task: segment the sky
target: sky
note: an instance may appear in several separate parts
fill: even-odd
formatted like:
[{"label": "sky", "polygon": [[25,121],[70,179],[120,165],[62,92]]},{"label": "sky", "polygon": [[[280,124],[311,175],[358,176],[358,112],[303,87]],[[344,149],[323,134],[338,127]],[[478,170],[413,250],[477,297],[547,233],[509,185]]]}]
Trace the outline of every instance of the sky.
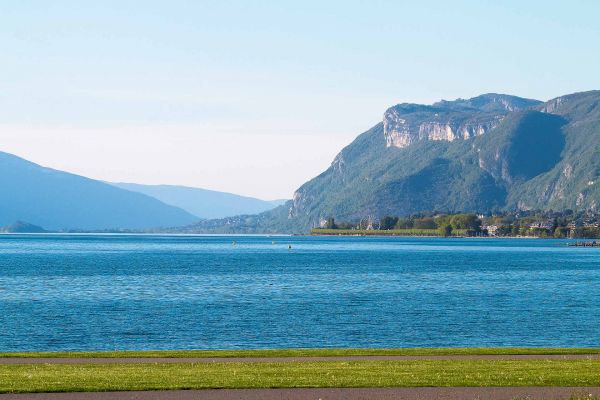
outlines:
[{"label": "sky", "polygon": [[336,154],[359,134],[378,123],[387,108],[400,102],[431,103],[443,99],[467,98],[491,91],[544,100],[578,91],[600,89],[600,1],[349,1],[214,1],[150,0],[86,1],[0,0],[0,149],[43,165],[107,181],[186,185],[243,194],[266,199],[290,198],[296,188],[328,167]]}]

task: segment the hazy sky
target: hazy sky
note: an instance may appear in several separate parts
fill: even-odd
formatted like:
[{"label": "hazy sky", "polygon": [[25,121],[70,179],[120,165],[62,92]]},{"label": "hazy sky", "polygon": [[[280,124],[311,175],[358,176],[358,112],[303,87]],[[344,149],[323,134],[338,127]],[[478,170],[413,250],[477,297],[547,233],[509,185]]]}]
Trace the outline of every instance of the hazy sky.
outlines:
[{"label": "hazy sky", "polygon": [[426,102],[472,96],[487,92],[501,92],[544,100],[575,91],[600,89],[600,2],[596,1],[180,1],[86,1],[0,0],[0,148],[44,165],[104,180],[180,184],[234,192],[268,199],[289,198],[297,187],[326,168],[338,151],[360,133],[379,122],[386,108],[400,102]]}]

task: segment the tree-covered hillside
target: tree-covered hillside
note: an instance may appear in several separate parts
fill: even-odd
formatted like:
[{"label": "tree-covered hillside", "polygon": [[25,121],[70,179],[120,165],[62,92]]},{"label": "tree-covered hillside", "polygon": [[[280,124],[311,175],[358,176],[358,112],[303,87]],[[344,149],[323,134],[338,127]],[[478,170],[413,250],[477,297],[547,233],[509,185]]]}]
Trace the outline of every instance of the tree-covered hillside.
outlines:
[{"label": "tree-covered hillside", "polygon": [[369,216],[376,218],[387,215],[407,215],[423,211],[457,212],[486,212],[495,210],[562,209],[583,210],[597,208],[600,204],[600,90],[559,97],[545,103],[506,95],[489,94],[466,100],[444,101],[430,105],[403,104],[392,107],[385,112],[383,121],[359,136],[337,155],[328,169],[299,188],[290,202],[274,210],[255,216],[245,216],[242,220],[210,221],[188,229],[195,230],[257,232],[305,232],[331,217],[341,220],[353,220]]}]

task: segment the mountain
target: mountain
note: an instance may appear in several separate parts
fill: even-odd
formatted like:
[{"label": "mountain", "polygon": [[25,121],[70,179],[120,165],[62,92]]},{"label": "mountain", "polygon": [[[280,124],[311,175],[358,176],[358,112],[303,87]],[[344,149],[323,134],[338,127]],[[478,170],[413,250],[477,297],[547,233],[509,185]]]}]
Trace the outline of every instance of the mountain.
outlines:
[{"label": "mountain", "polygon": [[0,198],[0,226],[4,226],[20,220],[52,230],[71,229],[92,230],[115,229],[141,229],[187,225],[195,222],[198,218],[179,208],[165,204],[154,198],[138,193],[134,193],[102,182],[76,175],[44,167],[7,153],[0,152],[0,186],[3,194]]},{"label": "mountain", "polygon": [[190,187],[169,185],[145,185],[130,183],[112,183],[114,186],[131,191],[141,193],[155,198],[167,204],[178,207],[200,218],[220,218],[244,214],[257,214],[274,208],[286,202],[286,200],[263,201],[259,199],[222,192]]},{"label": "mountain", "polygon": [[0,228],[0,233],[46,233],[47,231],[41,227],[34,225],[22,221],[18,221],[10,225]]},{"label": "mountain", "polygon": [[431,105],[399,104],[386,110],[382,121],[358,137],[337,155],[328,169],[300,187],[286,205],[256,216],[245,216],[217,221],[205,221],[187,228],[188,231],[265,232],[305,232],[328,217],[349,221],[372,216],[396,215],[401,216],[423,211],[458,212],[484,212],[497,210],[538,209],[597,209],[600,203],[600,90],[562,96],[546,102],[493,93],[472,98],[438,102]]}]

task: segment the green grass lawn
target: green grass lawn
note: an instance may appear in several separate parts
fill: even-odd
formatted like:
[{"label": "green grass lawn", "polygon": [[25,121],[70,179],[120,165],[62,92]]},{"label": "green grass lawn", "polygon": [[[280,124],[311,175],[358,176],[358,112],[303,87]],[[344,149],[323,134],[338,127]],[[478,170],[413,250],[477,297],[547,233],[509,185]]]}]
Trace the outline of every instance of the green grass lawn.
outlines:
[{"label": "green grass lawn", "polygon": [[590,359],[573,360],[478,360],[424,361],[364,361],[342,362],[338,361],[263,363],[178,363],[174,364],[156,363],[134,364],[26,364],[0,365],[0,392],[46,392],[179,389],[225,388],[280,388],[303,387],[360,387],[479,386],[600,386],[600,360]]},{"label": "green grass lawn", "polygon": [[593,354],[600,354],[600,348],[531,348],[504,347],[500,348],[404,348],[382,349],[283,349],[261,350],[182,350],[150,351],[122,351],[100,352],[42,352],[0,353],[0,357],[36,358],[43,357],[79,357],[83,358],[106,357],[114,358],[137,357],[164,357],[173,358],[180,357],[184,358],[189,357],[288,357],[318,356],[322,357],[333,356],[358,356],[381,355],[405,355],[409,356],[426,355],[528,355]]}]

